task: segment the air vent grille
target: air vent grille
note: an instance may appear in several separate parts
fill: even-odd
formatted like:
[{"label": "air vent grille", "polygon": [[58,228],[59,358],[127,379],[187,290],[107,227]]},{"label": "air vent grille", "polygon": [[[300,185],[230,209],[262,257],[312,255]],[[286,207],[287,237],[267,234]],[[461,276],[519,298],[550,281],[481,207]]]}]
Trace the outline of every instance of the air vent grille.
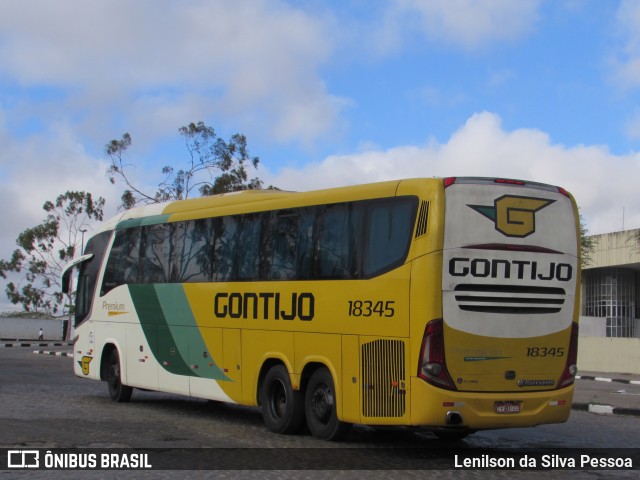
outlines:
[{"label": "air vent grille", "polygon": [[404,342],[399,340],[377,340],[362,345],[362,377],[363,393],[362,397],[363,407],[363,415],[367,417],[401,417],[405,414],[406,404],[405,348]]},{"label": "air vent grille", "polygon": [[428,221],[429,206],[429,202],[425,201],[422,201],[420,207],[417,223],[416,229],[415,238],[425,235],[427,233]]},{"label": "air vent grille", "polygon": [[455,287],[455,299],[460,309],[466,311],[503,314],[550,314],[560,312],[565,302],[566,292],[561,288],[505,285],[483,285],[463,284]]}]

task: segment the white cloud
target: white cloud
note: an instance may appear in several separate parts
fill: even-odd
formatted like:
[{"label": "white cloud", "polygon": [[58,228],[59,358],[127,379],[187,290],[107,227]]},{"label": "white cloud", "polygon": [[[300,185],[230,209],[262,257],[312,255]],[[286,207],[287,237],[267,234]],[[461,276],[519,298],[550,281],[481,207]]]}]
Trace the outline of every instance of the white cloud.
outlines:
[{"label": "white cloud", "polygon": [[[549,136],[541,131],[533,129],[504,130],[499,115],[487,112],[472,115],[444,144],[431,139],[422,145],[406,145],[383,150],[369,145],[352,154],[330,156],[319,162],[296,169],[289,168],[275,174],[263,168],[257,174],[268,184],[299,191],[411,177],[479,176],[520,178],[562,186],[572,192],[577,200],[591,233],[601,233],[620,230],[622,226],[622,212],[625,208],[625,229],[640,228],[640,210],[637,200],[637,180],[640,176],[640,154],[622,156],[611,154],[605,146],[566,147],[551,143]],[[0,239],[0,258],[7,258],[15,247],[15,238],[23,229],[39,223],[43,219],[42,204],[67,190],[84,190],[108,198],[107,217],[115,213],[120,188],[109,184],[105,177],[106,161],[90,156],[78,141],[67,124],[60,122],[41,134],[17,142],[11,141],[0,146],[0,166],[4,180],[0,195],[0,214],[4,220]],[[0,138],[7,138],[2,127],[3,114],[0,108]]]},{"label": "white cloud", "polygon": [[379,47],[383,50],[394,50],[400,43],[405,31],[417,30],[429,40],[454,46],[467,50],[475,50],[497,41],[510,41],[518,39],[530,33],[538,19],[539,0],[395,0],[386,17],[380,38]]},{"label": "white cloud", "polygon": [[[188,122],[214,110],[222,117],[233,116],[251,121],[255,109],[260,113],[252,126],[268,124],[271,128],[270,133],[280,139],[314,139],[329,132],[342,107],[341,101],[328,92],[317,71],[333,51],[331,23],[276,0],[240,0],[227,2],[151,0],[99,0],[88,2],[77,0],[35,0],[28,2],[11,2],[5,5],[0,19],[0,69],[14,81],[28,87],[59,86],[67,100],[75,106],[84,105],[93,121],[112,109],[128,116],[134,113],[133,107],[146,107],[142,118],[151,118],[168,110],[191,108]],[[184,96],[201,99],[200,107],[182,102]],[[173,118],[161,134],[177,129]],[[304,109],[305,123],[295,120]],[[154,98],[153,89],[164,92]],[[175,95],[165,95],[168,89]],[[145,97],[138,95],[144,89]]]},{"label": "white cloud", "polygon": [[637,202],[637,178],[640,178],[640,154],[617,156],[601,146],[578,146],[569,148],[552,144],[548,135],[536,129],[520,129],[508,132],[502,128],[500,119],[496,114],[484,112],[474,115],[444,144],[432,140],[423,146],[401,146],[385,150],[373,150],[352,154],[328,157],[322,161],[297,170],[285,169],[276,175],[266,172],[267,182],[285,189],[303,190],[412,177],[478,176],[516,178],[542,182],[564,187],[574,194],[592,234],[620,230],[622,226],[622,210],[625,206],[625,228],[640,228],[640,209]]},{"label": "white cloud", "polygon": [[54,200],[58,195],[70,190],[85,191],[114,200],[107,207],[107,214],[115,213],[118,188],[109,184],[106,175],[107,164],[104,160],[92,158],[75,138],[67,124],[52,125],[49,131],[18,141],[10,141],[0,146],[0,165],[3,171],[2,187],[0,191],[0,214],[3,219],[3,227],[0,237],[0,254],[4,259],[15,247],[15,240],[20,232],[41,222],[46,215],[42,208],[45,201]]}]

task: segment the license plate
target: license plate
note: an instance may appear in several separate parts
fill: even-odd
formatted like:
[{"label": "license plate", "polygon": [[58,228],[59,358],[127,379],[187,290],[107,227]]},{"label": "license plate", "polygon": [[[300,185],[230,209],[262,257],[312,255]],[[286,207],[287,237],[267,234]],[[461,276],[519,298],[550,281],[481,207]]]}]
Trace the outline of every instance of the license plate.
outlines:
[{"label": "license plate", "polygon": [[498,414],[519,414],[521,411],[521,403],[523,402],[517,401],[502,401],[500,402],[495,402],[495,412]]}]

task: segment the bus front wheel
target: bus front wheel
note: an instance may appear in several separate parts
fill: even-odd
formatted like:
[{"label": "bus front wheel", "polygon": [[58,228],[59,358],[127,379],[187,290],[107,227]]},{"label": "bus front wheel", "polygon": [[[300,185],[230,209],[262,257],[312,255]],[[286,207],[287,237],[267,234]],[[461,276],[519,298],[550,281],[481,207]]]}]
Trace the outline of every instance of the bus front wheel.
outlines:
[{"label": "bus front wheel", "polygon": [[118,352],[115,348],[110,354],[107,375],[107,381],[109,392],[111,399],[117,402],[128,402],[131,398],[133,389],[130,387],[122,384],[121,379],[121,366]]},{"label": "bus front wheel", "polygon": [[320,368],[314,372],[309,380],[306,391],[305,400],[305,412],[308,426],[313,436],[320,439],[335,441],[343,439],[349,432],[351,425],[347,423],[340,421],[337,416],[335,388],[331,373],[325,368]]},{"label": "bus front wheel", "polygon": [[262,386],[261,398],[263,419],[266,426],[271,432],[282,434],[293,434],[299,432],[304,424],[304,398],[302,392],[293,390],[287,369],[282,365],[276,365],[268,371],[263,381]]}]

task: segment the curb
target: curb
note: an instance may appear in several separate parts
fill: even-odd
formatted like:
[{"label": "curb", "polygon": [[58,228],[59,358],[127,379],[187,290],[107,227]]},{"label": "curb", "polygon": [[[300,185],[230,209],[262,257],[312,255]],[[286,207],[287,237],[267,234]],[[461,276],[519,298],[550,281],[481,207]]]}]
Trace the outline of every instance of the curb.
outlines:
[{"label": "curb", "polygon": [[53,343],[47,342],[34,342],[36,343],[28,342],[23,343],[16,340],[16,343],[4,343],[0,344],[0,348],[9,348],[32,347],[50,347],[69,346],[73,346],[73,343],[61,342],[57,342]]},{"label": "curb", "polygon": [[602,377],[590,376],[575,376],[576,379],[596,381],[615,383],[627,384],[640,385],[640,380],[619,379]]},{"label": "curb", "polygon": [[575,403],[571,406],[573,410],[583,411],[603,415],[612,415],[635,416],[640,416],[640,408],[634,408],[616,407],[605,405],[586,403]]},{"label": "curb", "polygon": [[35,354],[48,355],[64,357],[73,357],[73,353],[71,352],[59,352],[51,351],[35,350],[33,353]]},{"label": "curb", "polygon": [[[591,403],[574,403],[571,409],[604,415],[640,416],[640,408],[636,408],[616,407],[608,405],[595,404]],[[635,380],[614,378],[602,377],[587,375],[577,375],[575,380],[581,380],[596,381],[610,383],[617,383],[631,385],[640,385],[640,380]]]}]

